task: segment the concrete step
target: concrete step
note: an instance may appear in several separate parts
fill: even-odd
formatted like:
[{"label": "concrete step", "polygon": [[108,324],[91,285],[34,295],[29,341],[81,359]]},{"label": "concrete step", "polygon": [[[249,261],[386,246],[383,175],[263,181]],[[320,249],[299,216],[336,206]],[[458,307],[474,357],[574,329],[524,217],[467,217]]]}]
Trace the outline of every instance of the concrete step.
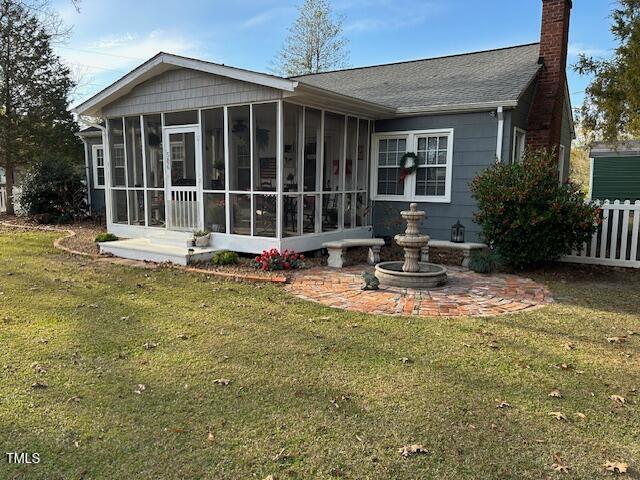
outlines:
[{"label": "concrete step", "polygon": [[146,238],[138,238],[99,243],[101,253],[110,254],[122,258],[147,261],[156,263],[169,262],[180,265],[187,265],[196,262],[205,261],[209,260],[218,249],[212,248],[184,247],[166,244],[156,243]]},{"label": "concrete step", "polygon": [[192,246],[193,238],[193,234],[190,232],[184,232],[166,230],[162,231],[154,232],[144,238],[148,239],[152,243],[160,245],[165,245],[189,248]]}]

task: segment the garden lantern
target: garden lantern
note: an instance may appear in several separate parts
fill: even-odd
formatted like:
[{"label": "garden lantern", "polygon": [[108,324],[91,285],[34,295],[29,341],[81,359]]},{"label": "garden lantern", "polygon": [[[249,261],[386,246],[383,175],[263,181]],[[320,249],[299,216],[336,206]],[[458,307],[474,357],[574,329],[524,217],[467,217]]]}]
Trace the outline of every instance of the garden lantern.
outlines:
[{"label": "garden lantern", "polygon": [[461,224],[459,220],[451,228],[451,242],[456,243],[464,243],[465,239],[465,227]]}]

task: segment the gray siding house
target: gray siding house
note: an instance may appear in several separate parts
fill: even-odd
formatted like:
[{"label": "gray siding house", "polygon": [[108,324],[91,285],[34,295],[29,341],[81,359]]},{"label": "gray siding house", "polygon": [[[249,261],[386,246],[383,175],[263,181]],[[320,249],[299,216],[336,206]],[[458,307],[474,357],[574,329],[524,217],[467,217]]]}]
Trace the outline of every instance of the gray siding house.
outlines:
[{"label": "gray siding house", "polygon": [[[468,186],[476,175],[496,162],[519,162],[526,146],[554,149],[558,154],[559,182],[567,178],[573,125],[565,74],[570,0],[543,0],[541,42],[487,51],[284,78],[164,53],[159,54],[73,110],[88,127],[80,133],[85,145],[92,212],[104,212],[109,230],[120,237],[140,240],[130,248],[153,250],[155,244],[188,239],[197,228],[212,231],[211,247],[253,253],[272,248],[306,251],[319,249],[325,241],[397,234],[397,211],[416,201],[429,215],[422,228],[434,239],[449,240],[451,226],[459,220],[466,226],[468,242],[481,240],[481,232],[472,219],[476,205]],[[417,171],[403,176],[402,160],[408,152],[417,155]]]}]

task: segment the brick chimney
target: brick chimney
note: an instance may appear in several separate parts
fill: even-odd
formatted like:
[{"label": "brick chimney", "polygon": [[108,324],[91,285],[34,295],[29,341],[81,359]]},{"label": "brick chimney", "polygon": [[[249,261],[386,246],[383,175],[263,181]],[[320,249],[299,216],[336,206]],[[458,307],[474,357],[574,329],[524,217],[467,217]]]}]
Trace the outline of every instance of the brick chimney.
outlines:
[{"label": "brick chimney", "polygon": [[542,0],[543,6],[539,61],[542,66],[539,72],[535,95],[529,114],[527,133],[527,147],[535,149],[545,148],[549,149],[557,148],[560,142],[563,114],[565,106],[566,73],[570,14],[572,6],[572,0]]}]

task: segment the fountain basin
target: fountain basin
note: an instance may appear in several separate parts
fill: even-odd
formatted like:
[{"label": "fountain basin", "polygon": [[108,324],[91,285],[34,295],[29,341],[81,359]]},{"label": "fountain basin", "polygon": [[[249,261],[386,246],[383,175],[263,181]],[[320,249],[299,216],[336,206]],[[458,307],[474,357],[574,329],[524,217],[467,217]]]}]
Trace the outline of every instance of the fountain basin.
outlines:
[{"label": "fountain basin", "polygon": [[403,269],[404,262],[400,261],[384,262],[375,266],[375,276],[379,279],[381,284],[388,286],[408,288],[433,288],[441,286],[447,283],[447,270],[444,266],[429,263],[419,262],[419,272],[404,272]]}]

